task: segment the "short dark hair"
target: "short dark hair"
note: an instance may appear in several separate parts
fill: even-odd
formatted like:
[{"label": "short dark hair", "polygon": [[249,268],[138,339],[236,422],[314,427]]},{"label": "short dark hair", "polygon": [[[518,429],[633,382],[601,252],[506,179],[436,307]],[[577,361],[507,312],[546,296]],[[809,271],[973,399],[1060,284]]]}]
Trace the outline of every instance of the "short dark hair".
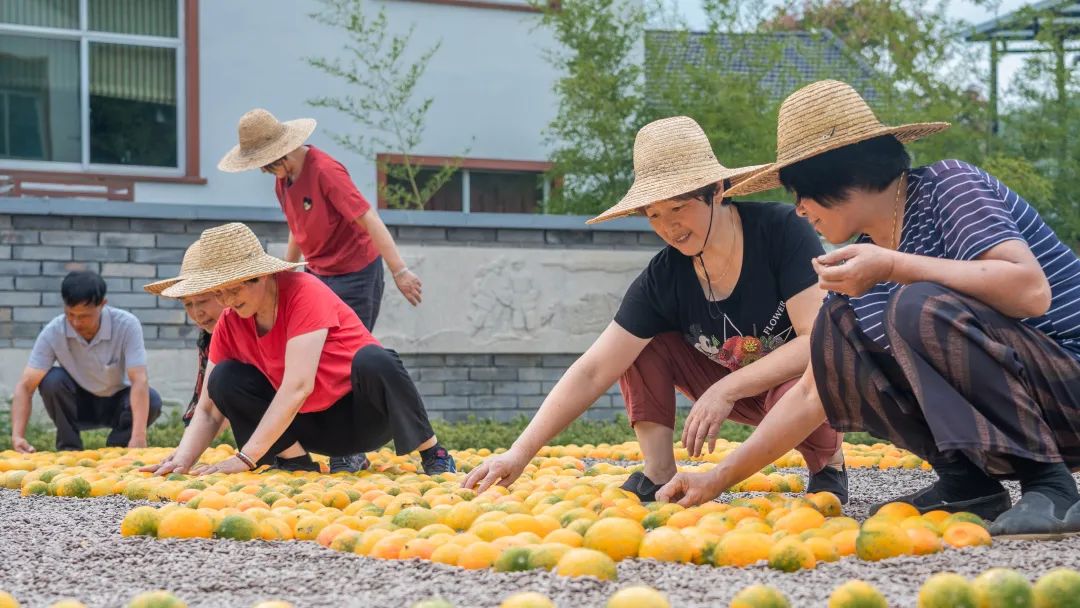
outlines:
[{"label": "short dark hair", "polygon": [[[717,184],[713,183],[693,191],[674,197],[675,200],[700,200],[711,204],[714,200],[717,189]],[[731,187],[730,180],[725,179],[723,183],[723,188],[725,191]],[[731,198],[721,198],[721,205],[731,203]]]},{"label": "short dark hair", "polygon": [[780,169],[779,178],[784,187],[798,197],[812,199],[824,207],[830,207],[844,200],[852,189],[858,188],[880,193],[894,180],[911,166],[911,158],[902,143],[890,134],[866,140],[829,151]]},{"label": "short dark hair", "polygon": [[74,271],[65,276],[61,285],[61,295],[65,305],[72,306],[83,304],[94,306],[100,305],[105,299],[107,287],[105,282],[97,273],[90,271]]}]

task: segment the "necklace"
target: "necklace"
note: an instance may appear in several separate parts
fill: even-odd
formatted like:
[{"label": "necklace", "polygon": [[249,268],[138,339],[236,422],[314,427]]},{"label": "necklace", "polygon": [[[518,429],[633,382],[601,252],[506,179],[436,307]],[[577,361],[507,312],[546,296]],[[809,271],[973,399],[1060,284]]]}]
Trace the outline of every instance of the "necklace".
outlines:
[{"label": "necklace", "polygon": [[[712,288],[713,283],[719,283],[726,275],[731,268],[731,264],[727,265],[722,273],[715,280],[710,278],[703,258],[704,250],[696,256],[701,264],[708,291],[708,306],[710,314],[714,319],[719,318],[713,315],[713,308],[715,305],[716,298]],[[734,208],[729,209],[729,217],[731,221],[732,237],[727,257],[730,260],[735,250],[738,235],[735,224],[734,215]]]},{"label": "necklace", "polygon": [[898,211],[901,192],[905,183],[906,172],[903,172],[899,179],[898,186],[894,203],[894,208],[891,238],[891,249],[898,250],[900,238],[901,235],[897,234]]}]

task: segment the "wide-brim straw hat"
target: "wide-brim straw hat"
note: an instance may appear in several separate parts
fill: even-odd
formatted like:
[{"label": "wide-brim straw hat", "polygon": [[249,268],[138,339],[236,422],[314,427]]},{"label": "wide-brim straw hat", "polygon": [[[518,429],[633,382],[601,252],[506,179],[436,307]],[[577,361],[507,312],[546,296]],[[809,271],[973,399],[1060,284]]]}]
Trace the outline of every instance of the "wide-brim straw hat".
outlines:
[{"label": "wide-brim straw hat", "polygon": [[779,171],[788,166],[832,150],[881,136],[892,135],[902,143],[908,143],[945,130],[951,125],[946,122],[913,123],[890,127],[881,123],[863,98],[848,84],[834,80],[823,80],[803,87],[785,99],[779,111],[777,133],[777,161],[730,189],[727,196],[744,195],[781,187]]},{"label": "wide-brim straw hat", "polygon": [[179,282],[192,273],[200,269],[203,259],[201,255],[201,246],[199,241],[197,240],[185,251],[178,276],[153,282],[143,286],[144,291],[148,292],[155,295],[161,295],[163,290]]},{"label": "wide-brim straw hat", "polygon": [[651,204],[689,193],[711,184],[727,180],[736,183],[768,165],[759,165],[737,168],[727,168],[720,164],[704,131],[693,119],[685,116],[677,116],[654,121],[641,128],[636,136],[633,155],[634,167],[634,182],[624,197],[615,205],[586,222],[592,224],[632,214]]},{"label": "wide-brim straw hat", "polygon": [[303,118],[281,122],[268,111],[259,107],[244,114],[238,124],[239,144],[233,147],[218,163],[218,169],[227,172],[239,172],[262,167],[275,161],[303,145],[316,127],[316,120],[309,118]]},{"label": "wide-brim straw hat", "polygon": [[228,285],[270,274],[291,270],[304,265],[304,263],[291,263],[267,254],[255,234],[243,223],[231,223],[205,230],[201,235],[198,268],[185,276],[178,282],[164,289],[160,295],[175,298],[197,295]]}]

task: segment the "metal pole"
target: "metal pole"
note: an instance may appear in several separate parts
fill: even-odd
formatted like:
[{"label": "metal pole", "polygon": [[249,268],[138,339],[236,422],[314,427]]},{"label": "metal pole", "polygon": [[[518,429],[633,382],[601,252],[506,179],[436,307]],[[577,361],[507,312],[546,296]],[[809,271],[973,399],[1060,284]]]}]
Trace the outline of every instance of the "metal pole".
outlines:
[{"label": "metal pole", "polygon": [[987,151],[988,155],[992,151],[994,140],[998,133],[999,129],[998,99],[999,79],[999,55],[998,42],[992,38],[990,40],[990,89],[989,93],[990,119],[989,131],[987,145]]}]

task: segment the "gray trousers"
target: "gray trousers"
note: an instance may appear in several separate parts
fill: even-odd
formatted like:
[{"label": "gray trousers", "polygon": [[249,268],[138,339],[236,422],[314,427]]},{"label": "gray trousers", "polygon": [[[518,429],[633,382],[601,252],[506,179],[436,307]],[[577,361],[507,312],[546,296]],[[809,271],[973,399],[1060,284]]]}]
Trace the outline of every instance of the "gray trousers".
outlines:
[{"label": "gray trousers", "polygon": [[[106,446],[126,447],[131,437],[133,424],[130,403],[130,387],[125,388],[111,396],[99,397],[80,387],[67,371],[60,367],[54,367],[47,372],[38,389],[42,397],[46,411],[56,426],[56,450],[83,450],[83,445],[79,431],[103,427],[112,429],[106,440]],[[150,388],[147,427],[161,414],[162,402],[160,396],[154,389]]]},{"label": "gray trousers", "polygon": [[379,314],[384,288],[384,270],[381,255],[364,268],[356,272],[332,276],[327,276],[311,273],[325,283],[347,305],[354,310],[369,332],[373,332]]}]

